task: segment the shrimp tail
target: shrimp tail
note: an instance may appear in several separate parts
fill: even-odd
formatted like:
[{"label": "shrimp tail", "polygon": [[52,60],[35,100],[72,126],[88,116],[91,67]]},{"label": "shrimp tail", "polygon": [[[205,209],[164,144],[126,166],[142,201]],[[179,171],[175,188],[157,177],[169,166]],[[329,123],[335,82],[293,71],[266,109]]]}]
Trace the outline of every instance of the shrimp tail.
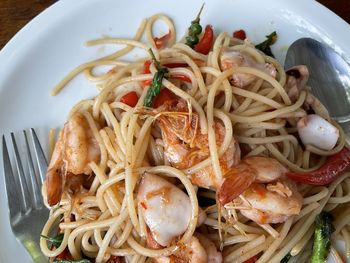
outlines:
[{"label": "shrimp tail", "polygon": [[50,206],[54,206],[60,201],[63,190],[64,178],[63,180],[62,172],[63,158],[62,160],[63,150],[63,146],[62,142],[64,139],[64,129],[62,129],[59,134],[54,150],[52,154],[49,166],[46,175],[46,194],[47,202]]},{"label": "shrimp tail", "polygon": [[63,190],[63,178],[60,170],[56,168],[51,168],[53,169],[48,170],[46,180],[47,201],[50,206],[52,206],[56,205],[60,201]]},{"label": "shrimp tail", "polygon": [[242,163],[232,168],[224,175],[224,180],[217,193],[217,198],[222,206],[232,201],[245,191],[255,180],[257,176],[257,171],[246,164]]}]

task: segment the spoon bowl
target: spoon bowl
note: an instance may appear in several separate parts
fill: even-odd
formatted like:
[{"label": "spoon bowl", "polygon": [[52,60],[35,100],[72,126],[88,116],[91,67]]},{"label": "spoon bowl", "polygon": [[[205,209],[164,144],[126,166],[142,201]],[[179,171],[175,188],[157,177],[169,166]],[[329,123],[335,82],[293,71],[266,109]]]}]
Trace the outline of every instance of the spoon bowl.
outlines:
[{"label": "spoon bowl", "polygon": [[325,105],[329,112],[331,117],[337,121],[344,128],[346,132],[350,132],[350,65],[338,54],[332,49],[326,45],[310,38],[302,38],[295,41],[289,48],[286,57],[285,64],[285,69],[287,69],[297,65],[305,65],[308,67],[310,75],[307,85],[311,87],[311,92]]}]

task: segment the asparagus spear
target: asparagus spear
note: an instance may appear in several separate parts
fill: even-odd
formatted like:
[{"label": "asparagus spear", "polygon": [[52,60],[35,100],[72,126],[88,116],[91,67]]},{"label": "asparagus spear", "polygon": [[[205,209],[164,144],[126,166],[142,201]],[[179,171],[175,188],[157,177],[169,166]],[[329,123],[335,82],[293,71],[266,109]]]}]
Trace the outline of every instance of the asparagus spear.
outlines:
[{"label": "asparagus spear", "polygon": [[313,247],[313,251],[311,259],[311,263],[325,263],[327,259],[330,250],[331,242],[331,235],[334,230],[334,226],[332,224],[333,217],[328,213],[326,212],[322,212],[316,217],[315,226],[314,240]]}]

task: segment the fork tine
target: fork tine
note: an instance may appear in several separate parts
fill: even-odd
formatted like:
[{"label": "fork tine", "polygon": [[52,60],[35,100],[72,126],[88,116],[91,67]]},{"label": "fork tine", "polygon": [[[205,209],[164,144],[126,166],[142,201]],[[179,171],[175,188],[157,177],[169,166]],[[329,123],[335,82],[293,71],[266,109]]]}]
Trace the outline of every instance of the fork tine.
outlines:
[{"label": "fork tine", "polygon": [[27,213],[25,212],[30,209],[31,197],[26,180],[25,175],[20,157],[20,156],[15,138],[14,133],[11,133],[11,137],[15,154],[15,162],[18,174],[19,183],[20,191],[21,191],[20,195],[19,195],[22,200],[21,204],[21,209],[23,213]]},{"label": "fork tine", "polygon": [[31,130],[31,132],[33,140],[34,147],[36,159],[38,164],[39,172],[40,176],[41,184],[44,182],[47,169],[48,166],[46,158],[35,131],[32,127]]},{"label": "fork tine", "polygon": [[26,145],[27,153],[27,160],[29,171],[29,176],[31,184],[34,204],[35,207],[39,208],[43,203],[42,204],[42,199],[40,193],[41,192],[40,189],[41,184],[40,181],[39,176],[36,175],[34,167],[33,160],[31,154],[31,152],[28,140],[27,132],[24,129],[23,131]]},{"label": "fork tine", "polygon": [[3,134],[2,141],[3,165],[5,178],[5,186],[7,194],[9,208],[11,221],[20,213],[20,203],[18,197],[20,193],[20,192],[17,186],[12,168],[9,155],[5,137]]}]

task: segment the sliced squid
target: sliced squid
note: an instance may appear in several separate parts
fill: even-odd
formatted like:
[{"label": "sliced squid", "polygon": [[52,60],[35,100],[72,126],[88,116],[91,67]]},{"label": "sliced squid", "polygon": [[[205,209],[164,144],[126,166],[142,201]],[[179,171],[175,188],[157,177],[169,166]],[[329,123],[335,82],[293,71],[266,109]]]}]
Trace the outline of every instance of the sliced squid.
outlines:
[{"label": "sliced squid", "polygon": [[147,173],[143,177],[138,192],[138,202],[140,205],[144,219],[155,241],[160,245],[165,247],[169,245],[173,239],[183,234],[186,230],[190,221],[192,213],[192,208],[190,200],[187,194],[186,194],[174,185],[159,176]]},{"label": "sliced squid", "polygon": [[314,114],[305,116],[298,121],[297,125],[299,136],[304,145],[309,144],[321,149],[326,150],[330,150],[334,148],[338,140],[339,136],[339,130],[333,125],[329,122],[318,115]]}]

